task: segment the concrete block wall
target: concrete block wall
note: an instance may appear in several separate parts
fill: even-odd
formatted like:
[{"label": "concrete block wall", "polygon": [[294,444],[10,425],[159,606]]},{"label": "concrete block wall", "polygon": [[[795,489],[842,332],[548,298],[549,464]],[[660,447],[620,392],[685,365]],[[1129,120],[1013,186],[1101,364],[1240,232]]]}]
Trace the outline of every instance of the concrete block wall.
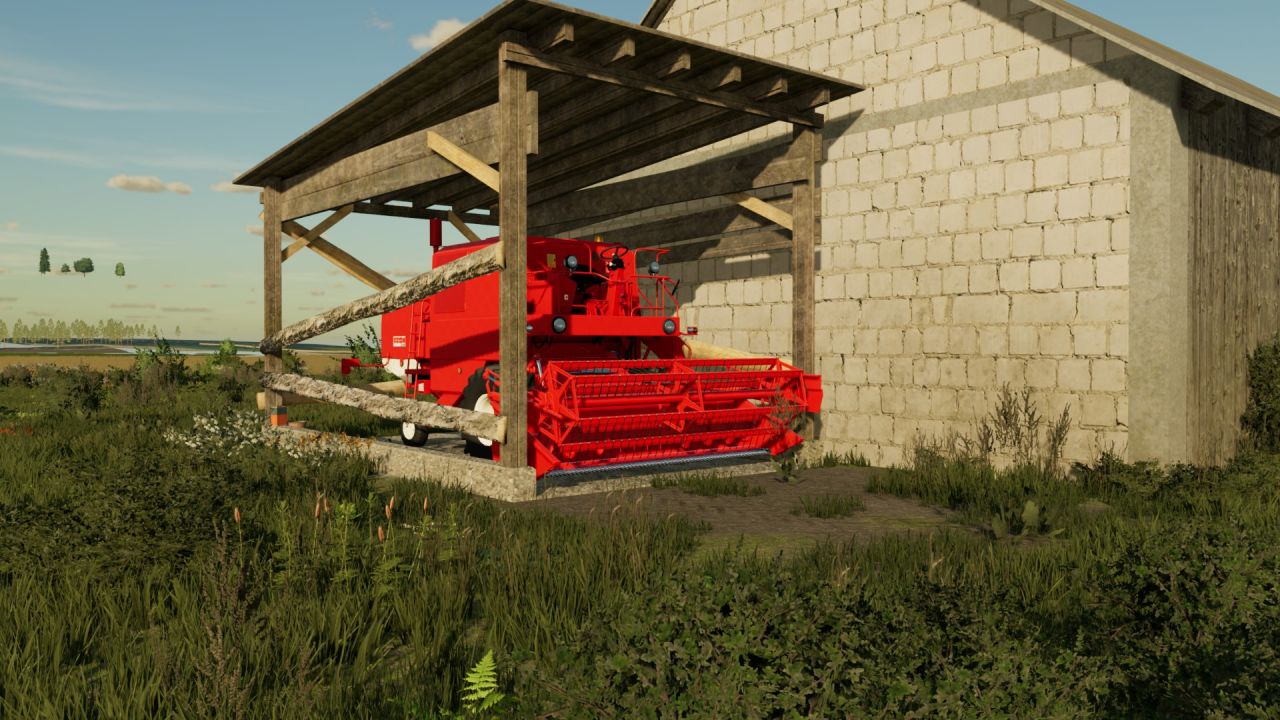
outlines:
[{"label": "concrete block wall", "polygon": [[[903,462],[915,438],[966,430],[990,409],[1001,386],[1031,387],[1052,414],[1069,404],[1075,422],[1065,450],[1068,460],[1092,460],[1100,449],[1127,450],[1128,386],[1131,94],[1124,77],[1135,59],[1122,49],[1023,0],[675,0],[662,29],[865,84],[870,91],[830,105],[821,178],[823,219],[818,268],[817,341],[826,396],[820,443],[829,450],[857,450],[879,465]],[[789,258],[781,256],[706,260],[671,268],[681,280],[686,324],[696,325],[709,342],[786,356],[790,346]],[[774,126],[747,135],[747,144],[788,130]]]}]

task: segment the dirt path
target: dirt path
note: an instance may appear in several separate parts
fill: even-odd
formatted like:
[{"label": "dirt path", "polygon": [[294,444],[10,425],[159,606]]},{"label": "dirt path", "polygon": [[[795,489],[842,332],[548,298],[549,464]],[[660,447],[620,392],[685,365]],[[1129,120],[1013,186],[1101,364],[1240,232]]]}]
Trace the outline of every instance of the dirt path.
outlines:
[{"label": "dirt path", "polygon": [[[792,550],[827,539],[838,542],[854,539],[869,539],[889,533],[932,528],[949,524],[943,511],[901,498],[866,492],[867,482],[877,470],[857,466],[803,470],[795,483],[780,483],[771,474],[741,478],[744,482],[763,488],[764,494],[750,497],[732,496],[707,497],[690,494],[676,488],[628,490],[605,494],[568,496],[534,501],[525,505],[553,512],[582,515],[606,515],[621,504],[633,505],[656,518],[676,514],[710,525],[702,547],[703,552],[735,545],[741,540],[745,546],[767,553]],[[799,511],[802,498],[850,494],[861,499],[866,507],[848,517],[825,519],[813,518]]]}]

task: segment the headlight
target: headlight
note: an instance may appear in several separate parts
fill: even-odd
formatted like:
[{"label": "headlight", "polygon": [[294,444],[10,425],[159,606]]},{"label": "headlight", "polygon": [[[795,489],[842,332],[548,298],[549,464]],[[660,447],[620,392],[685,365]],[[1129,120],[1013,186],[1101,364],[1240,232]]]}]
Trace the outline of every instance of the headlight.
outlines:
[{"label": "headlight", "polygon": [[649,264],[649,271],[650,275],[659,275],[661,267],[659,262],[655,260]]},{"label": "headlight", "polygon": [[666,319],[663,324],[663,330],[666,334],[671,335],[675,333],[677,328],[677,325],[674,319]]},{"label": "headlight", "polygon": [[573,271],[577,269],[578,265],[578,261],[575,255],[569,255],[565,260],[565,266],[568,270]]},{"label": "headlight", "polygon": [[561,317],[555,317],[552,322],[552,328],[555,333],[564,333],[567,329],[567,322],[565,318]]},{"label": "headlight", "polygon": [[528,333],[532,333],[533,331],[533,325],[531,324],[527,324],[526,327],[526,332]]}]

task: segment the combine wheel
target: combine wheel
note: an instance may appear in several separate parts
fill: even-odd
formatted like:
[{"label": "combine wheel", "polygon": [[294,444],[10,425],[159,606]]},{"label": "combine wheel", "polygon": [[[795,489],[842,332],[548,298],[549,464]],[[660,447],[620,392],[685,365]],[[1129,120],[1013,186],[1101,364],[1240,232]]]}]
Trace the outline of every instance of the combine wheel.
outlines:
[{"label": "combine wheel", "polygon": [[425,444],[428,437],[428,433],[420,428],[415,424],[410,422],[404,422],[401,426],[401,438],[404,445],[416,447],[421,447]]},{"label": "combine wheel", "polygon": [[[491,415],[495,414],[488,394],[484,375],[487,368],[480,368],[472,375],[464,389],[458,404],[461,408]],[[493,440],[464,434],[466,453],[470,456],[487,459],[493,459]]]}]

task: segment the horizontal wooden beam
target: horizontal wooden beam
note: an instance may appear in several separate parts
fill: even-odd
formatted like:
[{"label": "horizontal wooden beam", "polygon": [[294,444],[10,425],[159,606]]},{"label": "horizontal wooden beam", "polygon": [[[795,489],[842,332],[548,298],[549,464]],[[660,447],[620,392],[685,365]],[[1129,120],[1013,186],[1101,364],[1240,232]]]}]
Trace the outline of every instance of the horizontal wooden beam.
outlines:
[{"label": "horizontal wooden beam", "polygon": [[748,154],[706,161],[684,168],[582,190],[560,199],[532,206],[529,211],[531,228],[541,231],[553,228],[572,229],[594,219],[613,217],[664,205],[724,195],[789,183],[806,176],[807,158],[787,145],[769,148]]},{"label": "horizontal wooden beam", "polygon": [[[572,173],[563,175],[550,182],[539,180],[530,192],[529,202],[531,213],[535,206],[556,200],[606,181],[707,146],[715,142],[758,128],[771,122],[758,116],[717,110],[718,115],[686,126],[683,130],[673,133],[659,133],[648,144],[636,145],[631,142],[639,137],[639,133],[621,139],[624,150],[593,158],[590,162],[576,164]],[[579,225],[569,223],[563,226],[571,229]],[[573,216],[565,214],[566,219]]]},{"label": "horizontal wooden beam", "polygon": [[695,240],[681,243],[664,248],[670,250],[664,257],[665,263],[689,262],[706,259],[726,258],[791,250],[792,240],[790,232],[776,228],[710,239]]},{"label": "horizontal wooden beam", "polygon": [[[751,230],[761,230],[771,226],[770,221],[737,205],[725,207],[607,230],[599,234],[604,241],[620,243],[632,249],[643,247],[663,247],[686,241]],[[780,210],[789,211],[790,199],[775,201]]]},{"label": "horizontal wooden beam", "polygon": [[[351,276],[359,280],[375,290],[382,291],[396,285],[392,281],[355,258],[321,236],[317,235],[306,241],[305,246]],[[306,232],[306,228],[294,221],[285,221],[282,225],[282,230],[292,237],[297,238],[296,245],[314,232]],[[292,249],[292,244],[286,251]]]},{"label": "horizontal wooden beam", "polygon": [[268,389],[312,398],[317,400],[355,408],[379,417],[400,422],[411,422],[425,428],[446,428],[470,435],[502,442],[506,437],[506,418],[412,399],[390,397],[377,393],[290,373],[263,373],[262,386]]},{"label": "horizontal wooden beam", "polygon": [[277,354],[283,348],[357,321],[402,308],[440,291],[471,279],[500,269],[503,265],[502,241],[476,251],[373,295],[368,296],[294,324],[262,340],[259,350],[264,354]]},{"label": "horizontal wooden beam", "polygon": [[547,55],[531,48],[508,42],[503,44],[500,55],[503,60],[576,76],[641,91],[760,116],[805,126],[822,127],[823,118],[815,113],[800,113],[781,106],[753,101],[728,92],[706,91],[687,83],[666,79],[654,78],[623,69],[603,67],[577,58]]},{"label": "horizontal wooden beam", "polygon": [[439,154],[455,166],[488,187],[495,192],[500,192],[500,173],[485,162],[480,160],[437,133],[432,131],[426,131],[426,143],[428,148]]},{"label": "horizontal wooden beam", "polygon": [[[411,207],[402,205],[380,204],[363,202],[354,204],[354,212],[358,214],[366,214],[415,219],[434,219],[447,220],[450,211],[424,207]],[[458,215],[464,222],[475,225],[497,225],[498,219],[496,215],[492,215],[477,213],[459,213]]]},{"label": "horizontal wooden beam", "polygon": [[325,232],[353,212],[354,205],[347,205],[337,210],[313,228],[309,230],[297,223],[292,224],[295,229],[307,230],[300,236],[290,233],[291,237],[295,237],[295,241],[282,251],[282,262],[287,260]]},{"label": "horizontal wooden beam", "polygon": [[494,164],[497,158],[497,144],[495,131],[496,109],[490,105],[429,129],[420,131],[344,158],[304,176],[290,179],[283,194],[284,219],[292,219],[409,188],[461,173],[457,166],[427,146],[427,134],[431,133],[450,138],[452,143],[483,164]]},{"label": "horizontal wooden beam", "polygon": [[736,193],[731,197],[739,206],[788,230],[794,230],[793,218],[790,213],[758,197],[742,193]]}]

